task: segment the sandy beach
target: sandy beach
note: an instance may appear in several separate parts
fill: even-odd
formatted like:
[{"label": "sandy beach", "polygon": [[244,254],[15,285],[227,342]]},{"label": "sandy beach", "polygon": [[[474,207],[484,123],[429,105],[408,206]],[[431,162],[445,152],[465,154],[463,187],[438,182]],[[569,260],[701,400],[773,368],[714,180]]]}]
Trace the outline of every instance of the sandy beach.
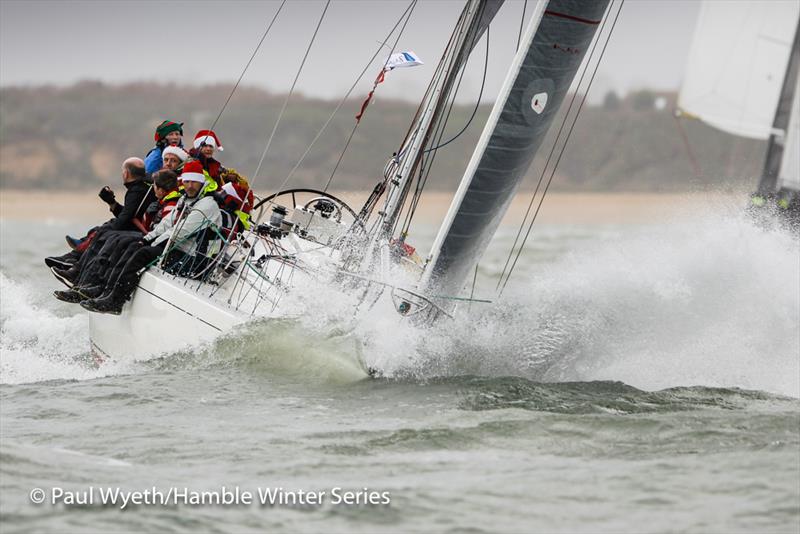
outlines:
[{"label": "sandy beach", "polygon": [[[548,193],[537,219],[542,223],[577,224],[602,223],[645,223],[649,221],[660,221],[704,209],[709,204],[742,204],[746,202],[744,195],[725,193],[702,194],[698,193],[673,194],[622,193]],[[109,217],[109,211],[94,191],[48,192],[5,190],[0,192],[0,219],[25,220],[42,216],[52,220],[100,220]],[[426,194],[417,211],[417,221],[436,225],[445,214],[452,198],[452,193],[433,192]],[[531,193],[520,193],[514,200],[502,224],[513,225],[519,224],[530,203]],[[333,194],[345,201],[357,211],[366,198],[367,192],[339,192]]]}]

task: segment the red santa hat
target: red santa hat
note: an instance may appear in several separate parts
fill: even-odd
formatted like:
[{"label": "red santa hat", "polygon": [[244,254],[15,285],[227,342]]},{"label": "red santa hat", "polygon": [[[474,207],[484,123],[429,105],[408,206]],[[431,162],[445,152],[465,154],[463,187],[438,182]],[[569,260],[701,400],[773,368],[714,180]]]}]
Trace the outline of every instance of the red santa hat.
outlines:
[{"label": "red santa hat", "polygon": [[187,162],[184,166],[183,171],[180,177],[183,182],[192,181],[203,183],[205,183],[206,179],[203,170],[202,164],[199,161],[196,160]]},{"label": "red santa hat", "polygon": [[213,130],[199,130],[195,136],[193,144],[194,148],[199,148],[203,144],[214,146],[216,150],[222,151],[224,150],[219,139]]},{"label": "red santa hat", "polygon": [[168,154],[172,154],[179,158],[180,161],[185,162],[189,155],[186,151],[179,147],[175,146],[168,146],[163,149],[162,154],[162,159]]}]

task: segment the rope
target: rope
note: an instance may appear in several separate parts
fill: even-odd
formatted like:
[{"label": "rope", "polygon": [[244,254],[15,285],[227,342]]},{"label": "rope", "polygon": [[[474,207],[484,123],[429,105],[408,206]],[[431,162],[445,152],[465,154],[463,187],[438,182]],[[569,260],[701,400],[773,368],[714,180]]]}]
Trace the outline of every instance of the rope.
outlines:
[{"label": "rope", "polygon": [[[457,134],[447,141],[433,148],[426,150],[428,152],[444,147],[454,141],[466,131],[473,121],[480,106],[480,102],[483,94],[488,69],[489,49],[489,27],[487,27],[486,34],[486,48],[484,68],[480,90],[475,106],[469,119],[465,125]],[[461,81],[459,79],[459,87]]]},{"label": "rope", "polygon": [[[354,125],[344,146],[323,190],[323,192],[327,192],[328,189],[352,140],[357,129],[360,124],[361,117],[359,116]],[[383,66],[384,71],[391,56],[394,52],[401,37],[410,19],[416,4],[416,0],[414,0],[411,5],[404,23],[397,36],[390,52]],[[377,86],[378,82],[377,79],[373,86],[373,91]]]},{"label": "rope", "polygon": [[[444,131],[449,119],[466,70],[466,65],[462,68],[460,76],[452,95],[450,105],[443,121],[438,125],[433,137],[436,138],[437,146],[427,150],[423,151],[423,157],[430,152],[434,152],[430,159],[422,161],[420,177],[403,224],[403,233],[407,234],[416,211],[422,194],[432,170],[434,161],[439,149],[449,144],[465,132],[473,120],[479,107],[485,85],[486,76],[488,67],[489,47],[489,27],[486,29],[486,51],[483,76],[480,92],[471,116],[463,128],[454,136],[446,142],[442,143],[441,140],[444,135]],[[472,47],[477,39],[477,32],[473,38]]]},{"label": "rope", "polygon": [[521,14],[520,24],[517,43],[516,42],[515,53],[518,51],[523,31],[526,11],[527,5],[527,0],[525,0],[523,5],[522,16]]},{"label": "rope", "polygon": [[696,178],[701,177],[701,170],[694,152],[689,141],[688,136],[683,126],[679,112],[674,113],[675,121],[688,156],[691,165]]},{"label": "rope", "polygon": [[255,171],[252,175],[250,190],[255,181],[273,140],[278,127],[281,121],[289,101],[295,89],[296,85],[312,47],[329,6],[331,0],[327,0],[324,8],[313,34],[300,65],[296,74],[289,92],[286,97],[278,117],[260,159],[257,167]]},{"label": "rope", "polygon": [[[447,76],[456,67],[460,67],[455,88],[450,92],[441,109],[447,109],[443,118],[435,117],[436,123],[430,138],[436,146],[430,149],[421,148],[419,155],[419,172],[416,186],[411,201],[406,209],[405,217],[402,224],[401,239],[407,234],[419,203],[423,191],[433,167],[438,149],[450,143],[463,133],[469,126],[479,106],[484,84],[482,81],[481,91],[472,116],[462,130],[446,143],[441,143],[454,106],[456,97],[458,93],[466,71],[466,64],[479,37],[477,30],[473,33],[469,47],[467,57],[463,56],[463,47],[459,50],[453,48],[449,62],[445,63],[446,54],[442,60],[440,72],[436,77]],[[450,38],[452,43],[459,31],[469,32],[471,27],[464,25],[464,15]],[[486,7],[484,2],[480,7],[474,20],[480,19]],[[399,215],[391,226],[391,233],[395,232],[400,221]],[[487,26],[487,54],[485,60],[485,69],[488,63],[489,30]],[[433,150],[433,155],[427,160],[426,155]],[[414,135],[420,135],[418,128]],[[429,91],[435,84],[433,80]],[[484,70],[484,81],[485,83],[486,70]]]},{"label": "rope", "polygon": [[[505,279],[505,282],[502,282],[503,272],[498,283],[499,290],[498,297],[502,294],[511,276],[532,229],[553,178],[570,138],[575,125],[591,88],[594,79],[616,25],[619,16],[624,5],[625,0],[621,0],[615,17],[605,41],[598,60],[595,65],[587,87],[584,93],[579,106],[551,172],[542,195],[527,229],[526,233]],[[587,63],[587,67],[582,74],[578,84],[580,86],[598,42],[600,41],[599,36],[602,32],[607,18],[605,18],[599,32],[598,37],[593,46]],[[567,121],[569,113],[568,109],[558,135],[548,158],[548,163],[554,151],[563,128]],[[536,190],[530,201],[528,212],[533,204],[536,194]],[[540,178],[540,182],[546,171],[547,164],[546,163],[544,169]],[[574,103],[577,92],[573,99]],[[521,233],[522,225],[519,229]]]},{"label": "rope", "polygon": [[[503,278],[514,254],[514,250],[519,241],[521,235],[530,214],[534,202],[542,183],[553,155],[555,151],[575,101],[578,95],[577,88],[573,95],[560,127],[537,182],[536,186],[517,233],[502,270],[495,291],[499,290],[503,282]],[[599,41],[599,36],[602,32],[608,18],[604,18],[598,34],[598,39],[594,42],[586,65],[590,63]],[[578,88],[582,85],[584,76],[588,70],[584,69],[579,80]]]},{"label": "rope", "polygon": [[379,54],[410,9],[415,5],[417,0],[411,0],[407,8],[401,15],[384,40],[366,64],[361,72],[346,93],[339,102],[322,127],[317,133],[300,158],[277,189],[276,192],[281,192],[289,182],[297,170],[310,152],[312,148],[322,135],[363,77],[375,59]]},{"label": "rope", "polygon": [[253,60],[284,6],[287,0],[283,0],[268,26],[258,43],[245,66],[240,75],[236,83],[227,98],[214,121],[209,129],[213,131],[231,99],[241,82],[245,74]]}]

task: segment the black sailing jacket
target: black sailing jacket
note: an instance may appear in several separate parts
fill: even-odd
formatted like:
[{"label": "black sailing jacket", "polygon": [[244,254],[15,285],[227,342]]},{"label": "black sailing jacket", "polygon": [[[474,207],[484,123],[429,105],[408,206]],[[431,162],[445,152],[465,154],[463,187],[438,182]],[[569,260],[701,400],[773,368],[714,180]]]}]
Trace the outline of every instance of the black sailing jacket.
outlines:
[{"label": "black sailing jacket", "polygon": [[112,230],[137,230],[137,228],[133,223],[134,218],[142,219],[149,204],[156,198],[150,184],[141,179],[124,184],[127,190],[125,196],[123,205],[115,203],[111,210],[116,217],[110,221]]}]

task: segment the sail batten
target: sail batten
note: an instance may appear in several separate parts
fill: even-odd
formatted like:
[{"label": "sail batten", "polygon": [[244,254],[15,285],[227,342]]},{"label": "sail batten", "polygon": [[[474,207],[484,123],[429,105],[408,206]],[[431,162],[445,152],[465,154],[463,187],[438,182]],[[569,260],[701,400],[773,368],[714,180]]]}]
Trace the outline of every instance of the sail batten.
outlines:
[{"label": "sail batten", "polygon": [[767,139],[774,133],[773,120],[781,93],[781,88],[800,13],[800,2],[764,2],[733,0],[716,0],[712,2],[703,2],[692,42],[687,68],[678,99],[679,110],[725,132],[740,136],[758,139]]},{"label": "sail batten", "polygon": [[428,291],[438,294],[454,295],[460,292],[467,275],[471,271],[496,230],[559,109],[608,6],[609,0],[554,0],[538,2],[503,86],[432,249],[422,282]]}]

